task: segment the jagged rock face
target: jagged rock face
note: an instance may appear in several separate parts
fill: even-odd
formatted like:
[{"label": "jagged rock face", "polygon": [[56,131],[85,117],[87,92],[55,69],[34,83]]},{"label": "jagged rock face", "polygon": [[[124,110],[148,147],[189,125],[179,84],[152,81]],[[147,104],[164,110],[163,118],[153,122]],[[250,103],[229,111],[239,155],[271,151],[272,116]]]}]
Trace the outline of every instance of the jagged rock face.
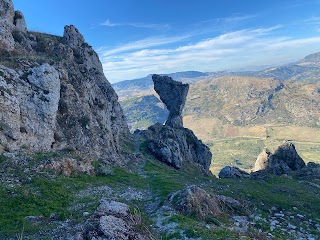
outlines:
[{"label": "jagged rock face", "polygon": [[[11,1],[1,1],[1,4],[8,3],[8,9],[0,13],[7,18],[1,18],[1,23],[8,27],[8,37],[14,30],[15,36],[12,42],[1,45],[0,71],[0,84],[1,88],[0,103],[1,112],[0,117],[1,121],[0,136],[0,153],[4,151],[13,151],[25,148],[31,151],[41,151],[58,150],[67,148],[84,154],[91,159],[98,159],[120,164],[123,164],[122,145],[124,139],[130,141],[130,134],[116,94],[105,77],[98,56],[86,42],[80,32],[73,26],[66,26],[63,37],[25,31],[16,31],[25,29],[24,16],[17,11],[15,19]],[[2,44],[4,38],[0,34],[0,40]],[[13,47],[15,51],[11,51]]]},{"label": "jagged rock face", "polygon": [[268,163],[268,159],[271,153],[267,148],[264,148],[262,152],[259,154],[255,163],[255,165],[253,171],[257,171],[262,170],[266,168]]},{"label": "jagged rock face", "polygon": [[32,151],[39,151],[50,150],[51,146],[54,141],[54,134],[56,126],[56,118],[60,96],[60,82],[59,75],[56,69],[48,64],[45,64],[38,67],[33,68],[28,72],[21,75],[16,71],[0,66],[0,72],[2,76],[0,76],[0,117],[1,121],[0,132],[0,149],[12,151],[17,150],[22,147]]},{"label": "jagged rock face", "polygon": [[269,155],[266,159],[263,160],[264,163],[261,164],[261,159],[258,158],[256,163],[257,167],[255,171],[261,170],[265,170],[271,173],[279,175],[290,173],[291,171],[295,171],[300,170],[305,167],[305,163],[301,157],[298,154],[295,148],[294,144],[293,144],[289,142],[285,142],[280,146],[276,149],[274,153]]},{"label": "jagged rock face", "polygon": [[74,47],[80,47],[85,42],[84,39],[83,35],[81,34],[75,26],[71,25],[69,26],[65,26],[64,30],[64,34],[63,36],[69,46]]},{"label": "jagged rock face", "polygon": [[148,128],[148,130],[139,132],[148,142],[148,147],[151,152],[161,161],[178,169],[182,167],[185,162],[193,162],[197,163],[202,166],[205,171],[209,171],[209,168],[211,163],[212,155],[209,148],[205,145],[195,136],[191,130],[183,128],[177,129],[168,126],[164,126],[158,123]]},{"label": "jagged rock face", "polygon": [[1,0],[0,3],[0,44],[4,47],[10,50],[14,49],[14,40],[12,35],[12,31],[14,28],[14,23],[13,25],[14,17],[14,9],[13,4],[11,0]]},{"label": "jagged rock face", "polygon": [[186,215],[190,215],[198,217],[200,219],[204,219],[210,216],[216,216],[222,213],[220,208],[218,199],[214,196],[209,194],[203,189],[196,186],[189,186],[189,187],[171,194],[168,201],[169,201],[175,210]]},{"label": "jagged rock face", "polygon": [[19,11],[15,11],[14,16],[14,22],[13,22],[15,26],[15,30],[18,31],[27,31],[27,27],[25,19],[23,13]]},{"label": "jagged rock face", "polygon": [[220,172],[219,173],[219,178],[250,178],[250,175],[246,172],[238,168],[239,167],[225,166],[227,167],[222,168]]},{"label": "jagged rock face", "polygon": [[169,113],[168,120],[166,121],[166,125],[176,128],[183,127],[183,124],[181,114],[185,103],[189,88],[189,84],[183,84],[179,82],[172,80],[172,78],[165,76],[153,75],[152,78],[154,83],[154,87],[155,91],[159,94],[161,101],[168,107]]}]

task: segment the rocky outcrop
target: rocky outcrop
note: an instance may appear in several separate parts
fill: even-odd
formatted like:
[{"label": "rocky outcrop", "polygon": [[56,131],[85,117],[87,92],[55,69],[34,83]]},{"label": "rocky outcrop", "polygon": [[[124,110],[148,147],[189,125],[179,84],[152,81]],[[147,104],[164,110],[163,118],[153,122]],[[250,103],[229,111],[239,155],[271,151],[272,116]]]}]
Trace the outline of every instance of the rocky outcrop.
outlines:
[{"label": "rocky outcrop", "polygon": [[171,194],[168,200],[174,209],[181,213],[186,215],[195,216],[200,219],[204,219],[211,216],[216,216],[222,213],[219,204],[219,200],[214,196],[209,194],[203,189],[196,186],[189,186],[189,187]]},{"label": "rocky outcrop", "polygon": [[83,36],[75,26],[71,25],[69,26],[65,26],[64,29],[64,33],[63,37],[67,44],[72,47],[79,47],[83,45],[85,41]]},{"label": "rocky outcrop", "polygon": [[222,168],[220,172],[219,173],[219,178],[250,178],[250,174],[242,170],[237,167],[229,166],[225,166],[227,167]]},{"label": "rocky outcrop", "polygon": [[12,1],[4,0],[1,4],[0,12],[1,16],[0,22],[4,27],[0,34],[0,93],[0,154],[4,151],[12,151],[23,149],[34,152],[67,149],[77,151],[93,159],[123,164],[124,160],[122,149],[124,140],[130,141],[130,134],[116,94],[104,75],[101,62],[91,46],[86,43],[81,33],[73,26],[66,26],[63,37],[40,33],[26,31],[25,21],[21,12],[14,12]]},{"label": "rocky outcrop", "polygon": [[143,231],[144,229],[140,228],[142,223],[141,220],[141,216],[135,215],[129,212],[129,206],[123,203],[111,200],[103,199],[92,217],[88,219],[86,223],[83,231],[77,234],[74,238],[78,240],[91,239],[117,239],[128,240],[132,239],[139,240],[144,240],[153,239],[151,235]]},{"label": "rocky outcrop", "polygon": [[168,126],[164,126],[158,123],[150,127],[145,131],[141,131],[140,133],[148,142],[148,149],[161,161],[178,169],[182,167],[184,163],[191,162],[199,164],[205,171],[209,171],[209,168],[211,163],[212,155],[209,148],[200,141],[194,134],[191,130],[183,128],[179,129],[175,129]]},{"label": "rocky outcrop", "polygon": [[27,31],[27,26],[23,13],[19,11],[15,11],[14,16],[14,20],[13,18],[14,22],[13,23],[15,26],[14,30],[18,31],[22,31],[23,32]]},{"label": "rocky outcrop", "polygon": [[154,83],[154,87],[155,91],[159,94],[161,100],[167,107],[169,111],[169,115],[165,125],[175,128],[182,128],[183,126],[182,118],[181,114],[186,101],[187,93],[188,95],[189,85],[187,84],[183,84],[179,82],[172,80],[172,78],[167,76],[153,75],[152,78]]},{"label": "rocky outcrop", "polygon": [[12,32],[14,28],[14,23],[13,25],[14,19],[14,9],[13,5],[12,0],[1,0],[0,3],[0,47],[6,48],[10,50],[14,49],[14,40],[12,34]]},{"label": "rocky outcrop", "polygon": [[306,166],[303,160],[298,154],[293,143],[286,141],[280,146],[276,149],[274,153],[270,154],[271,153],[264,153],[260,154],[255,165],[255,171],[259,171],[264,170],[269,172],[273,174],[281,175],[290,173],[291,171],[295,171],[300,170]]},{"label": "rocky outcrop", "polygon": [[153,75],[153,79],[155,88],[159,95],[161,100],[166,104],[170,112],[167,122],[164,126],[158,123],[155,124],[144,131],[137,131],[134,133],[143,137],[147,142],[148,149],[161,161],[178,169],[182,168],[184,163],[197,163],[207,172],[209,172],[210,162],[211,164],[212,155],[209,148],[198,139],[191,130],[182,127],[182,121],[181,114],[185,101],[189,86],[188,84],[182,84],[173,80],[168,77],[162,77],[157,75]]}]

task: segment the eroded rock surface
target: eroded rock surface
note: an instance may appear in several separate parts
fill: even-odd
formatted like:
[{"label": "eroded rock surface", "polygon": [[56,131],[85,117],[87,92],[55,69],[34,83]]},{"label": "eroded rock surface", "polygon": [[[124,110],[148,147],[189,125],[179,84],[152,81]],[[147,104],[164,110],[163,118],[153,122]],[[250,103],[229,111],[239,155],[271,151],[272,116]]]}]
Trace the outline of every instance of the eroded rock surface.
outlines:
[{"label": "eroded rock surface", "polygon": [[171,127],[178,128],[183,127],[182,117],[181,114],[186,101],[187,93],[188,95],[189,85],[187,84],[183,84],[179,82],[172,80],[172,78],[167,76],[153,75],[152,78],[154,83],[154,87],[155,91],[159,94],[161,100],[167,107],[169,111],[169,115],[166,124]]},{"label": "eroded rock surface", "polygon": [[165,103],[169,111],[170,111],[168,119],[165,125],[157,123],[143,131],[136,131],[136,134],[142,136],[147,142],[148,149],[161,161],[178,169],[182,167],[184,163],[190,162],[199,164],[206,172],[209,172],[210,162],[211,164],[212,155],[209,148],[198,139],[191,130],[184,128],[183,129],[181,113],[183,109],[188,91],[189,85],[174,81],[169,77],[164,77],[157,75],[152,76],[154,83],[155,89],[159,95],[161,100]]},{"label": "eroded rock surface", "polygon": [[77,151],[93,159],[123,164],[125,159],[121,152],[124,140],[130,141],[130,134],[116,94],[104,75],[101,63],[96,53],[85,41],[82,35],[74,25],[66,26],[63,37],[27,31],[24,17],[22,13],[18,11],[14,12],[12,1],[4,0],[0,2],[0,49],[1,53],[0,60],[0,148],[0,153],[22,149],[34,152],[68,149]]},{"label": "eroded rock surface", "polygon": [[148,128],[148,130],[140,132],[143,137],[148,140],[148,149],[161,161],[178,169],[181,168],[184,162],[193,162],[197,163],[202,166],[204,170],[208,171],[211,163],[212,155],[209,148],[200,141],[194,134],[191,130],[183,128],[177,129],[168,126],[164,126],[158,123]]},{"label": "eroded rock surface", "polygon": [[274,153],[264,153],[260,154],[255,165],[255,171],[265,170],[271,173],[279,175],[291,173],[289,172],[294,171],[300,170],[306,166],[306,165],[302,158],[298,154],[293,143],[286,141],[280,146],[276,149]]},{"label": "eroded rock surface", "polygon": [[106,199],[102,199],[99,206],[91,218],[88,219],[84,227],[84,230],[76,235],[74,239],[82,240],[85,239],[98,239],[115,240],[119,239],[124,240],[128,240],[132,239],[139,240],[144,240],[153,239],[151,235],[149,235],[138,227],[142,224],[140,217],[133,214],[129,212],[129,206],[123,203],[110,200]]}]

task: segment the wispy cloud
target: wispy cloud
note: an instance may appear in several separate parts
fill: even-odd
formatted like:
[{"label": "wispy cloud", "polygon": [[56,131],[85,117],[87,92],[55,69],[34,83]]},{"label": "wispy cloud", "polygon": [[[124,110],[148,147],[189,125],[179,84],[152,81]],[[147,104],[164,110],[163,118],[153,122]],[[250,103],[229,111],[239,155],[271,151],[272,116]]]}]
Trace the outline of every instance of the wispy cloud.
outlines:
[{"label": "wispy cloud", "polygon": [[116,47],[112,49],[106,48],[102,48],[97,51],[104,57],[113,55],[125,52],[130,52],[136,50],[145,49],[160,46],[162,46],[173,43],[180,42],[189,38],[191,36],[189,35],[181,35],[183,36],[167,37],[162,36],[146,38],[144,39],[132,42],[119,46]]},{"label": "wispy cloud", "polygon": [[171,27],[167,24],[161,24],[143,23],[119,23],[111,22],[109,19],[104,22],[100,24],[103,26],[110,27],[122,27],[126,26],[138,28],[147,28],[157,30],[166,30],[170,28]]},{"label": "wispy cloud", "polygon": [[[164,73],[189,70],[212,71],[258,65],[271,64],[300,58],[308,52],[310,53],[320,50],[320,37],[300,38],[295,38],[280,34],[283,26],[277,25],[269,28],[265,28],[245,29],[237,31],[233,31],[210,38],[194,41],[190,36],[162,37],[149,38],[119,46],[113,49],[104,50],[100,52],[101,59],[106,75],[111,82],[141,77],[151,73]],[[169,43],[175,43],[173,46]]]}]

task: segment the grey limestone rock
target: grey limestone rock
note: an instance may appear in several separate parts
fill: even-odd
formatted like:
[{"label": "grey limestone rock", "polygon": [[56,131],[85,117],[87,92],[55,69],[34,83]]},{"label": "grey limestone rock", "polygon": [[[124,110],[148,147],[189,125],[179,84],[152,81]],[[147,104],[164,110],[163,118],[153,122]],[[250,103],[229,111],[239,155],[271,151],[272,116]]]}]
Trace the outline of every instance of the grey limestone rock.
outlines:
[{"label": "grey limestone rock", "polygon": [[114,240],[123,239],[123,240],[130,239],[143,240],[154,239],[150,234],[145,232],[136,225],[142,224],[141,219],[133,214],[129,212],[129,206],[123,203],[107,199],[102,199],[99,206],[93,215],[86,222],[84,226],[84,231],[77,233],[74,239],[99,239]]},{"label": "grey limestone rock", "polygon": [[[259,155],[259,156],[255,165],[255,171],[264,170],[273,174],[281,175],[290,173],[291,171],[295,171],[300,170],[306,166],[306,165],[302,158],[298,154],[293,143],[286,141],[280,146],[276,149],[274,153],[265,154]],[[264,155],[263,159],[262,159],[261,155]]]},{"label": "grey limestone rock", "polygon": [[33,68],[25,74],[20,75],[16,71],[0,66],[0,70],[3,74],[3,77],[0,77],[0,110],[0,117],[1,121],[0,134],[0,150],[17,150],[22,147],[26,148],[33,151],[41,151],[50,150],[51,146],[54,141],[54,137],[56,118],[60,96],[60,82],[59,75],[56,69],[48,64]]},{"label": "grey limestone rock", "polygon": [[154,83],[154,87],[155,91],[159,94],[161,100],[167,107],[169,111],[169,115],[167,120],[166,125],[177,128],[183,127],[182,117],[181,114],[185,104],[189,88],[189,84],[183,84],[180,82],[174,81],[171,77],[165,76],[153,75],[152,78]]},{"label": "grey limestone rock", "polygon": [[227,167],[222,168],[220,172],[219,173],[219,178],[250,178],[250,175],[246,172],[242,170],[237,167],[229,166],[225,166]]},{"label": "grey limestone rock", "polygon": [[212,155],[209,148],[200,141],[194,134],[191,130],[184,128],[176,129],[168,126],[164,126],[158,123],[148,128],[148,130],[142,131],[140,133],[144,138],[148,140],[148,147],[151,152],[161,161],[178,169],[182,167],[184,163],[191,162],[199,164],[205,171],[209,171],[209,168],[211,163]]},{"label": "grey limestone rock", "polygon": [[83,36],[79,31],[74,25],[69,25],[71,26],[65,26],[64,29],[64,34],[63,36],[66,41],[66,43],[72,47],[78,47],[82,45],[85,41]]},{"label": "grey limestone rock", "polygon": [[15,11],[14,14],[14,22],[13,22],[15,26],[15,29],[13,29],[17,31],[21,31],[23,32],[27,31],[27,26],[23,13],[19,11]]},{"label": "grey limestone rock", "polygon": [[144,131],[137,131],[136,134],[139,134],[148,141],[148,149],[161,161],[178,169],[182,167],[184,163],[190,162],[199,164],[206,172],[209,172],[209,168],[211,163],[212,155],[209,148],[198,139],[191,130],[184,128],[183,129],[181,113],[183,109],[188,91],[189,85],[174,81],[170,77],[155,75],[153,75],[154,87],[160,98],[166,105],[170,113],[167,121],[164,126],[158,123],[155,124]]},{"label": "grey limestone rock", "polygon": [[0,47],[7,48],[5,49],[12,50],[14,47],[14,39],[12,35],[12,32],[14,28],[14,23],[13,25],[14,19],[14,7],[12,1],[13,0],[1,0],[0,3]]},{"label": "grey limestone rock", "polygon": [[[55,36],[48,34],[25,32],[24,17],[20,12],[14,13],[12,1],[1,1],[1,16],[0,23],[7,27],[8,31],[1,29],[0,38],[0,49],[6,54],[0,60],[0,107],[1,111],[0,116],[1,121],[0,132],[0,152],[24,149],[32,151],[46,151],[70,149],[80,152],[90,159],[105,161],[121,165],[125,163],[125,158],[122,151],[124,142],[130,142],[130,133],[116,93],[104,75],[101,63],[95,51],[85,41],[81,33],[73,25],[65,27],[64,37]],[[13,30],[19,33],[15,37],[20,40],[16,42],[9,40]],[[21,60],[21,56],[29,55],[28,59]]]}]

